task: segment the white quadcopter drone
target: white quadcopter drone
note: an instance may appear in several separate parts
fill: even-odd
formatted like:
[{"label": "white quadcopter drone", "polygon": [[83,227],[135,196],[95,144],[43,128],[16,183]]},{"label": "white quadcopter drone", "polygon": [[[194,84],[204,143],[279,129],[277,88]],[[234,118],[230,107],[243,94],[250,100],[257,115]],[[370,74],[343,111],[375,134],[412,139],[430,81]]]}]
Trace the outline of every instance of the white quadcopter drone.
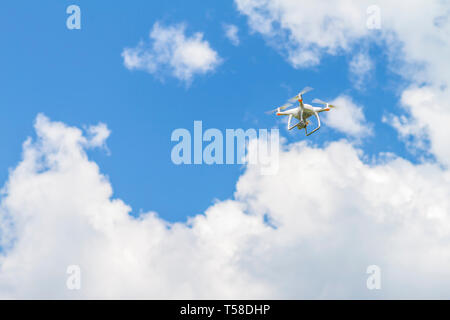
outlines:
[{"label": "white quadcopter drone", "polygon": [[[324,107],[315,107],[308,104],[304,104],[303,101],[302,95],[314,89],[310,87],[306,87],[294,97],[288,100],[284,105],[273,110],[266,112],[271,113],[276,112],[276,115],[279,116],[285,115],[289,116],[287,129],[291,130],[296,127],[300,130],[305,129],[306,136],[308,136],[320,129],[321,124],[320,123],[319,113],[326,111],[330,111],[331,108],[335,108],[335,106],[316,98],[312,102],[324,105]],[[308,133],[307,126],[311,123],[307,119],[313,115],[316,117],[318,125],[315,129]],[[285,111],[282,111],[293,105],[296,100],[299,102],[299,106]],[[300,121],[296,124],[291,126],[292,117]]]}]

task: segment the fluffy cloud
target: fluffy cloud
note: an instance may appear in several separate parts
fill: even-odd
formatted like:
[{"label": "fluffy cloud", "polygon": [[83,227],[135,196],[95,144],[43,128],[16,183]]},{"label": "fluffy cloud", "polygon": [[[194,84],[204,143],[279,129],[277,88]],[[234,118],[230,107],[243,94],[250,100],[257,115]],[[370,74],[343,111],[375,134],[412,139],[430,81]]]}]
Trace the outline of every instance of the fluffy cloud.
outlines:
[{"label": "fluffy cloud", "polygon": [[209,43],[203,39],[203,34],[198,32],[190,37],[185,36],[186,26],[182,24],[165,27],[156,22],[150,34],[151,43],[140,42],[135,48],[125,48],[122,53],[124,64],[130,70],[136,69],[143,70],[155,75],[162,76],[167,73],[189,84],[192,80],[193,76],[197,74],[204,74],[214,71],[221,62],[221,59],[216,51],[211,48]]},{"label": "fluffy cloud", "polygon": [[328,126],[344,133],[350,137],[357,138],[362,138],[372,134],[372,129],[371,125],[367,123],[361,107],[354,103],[350,96],[342,95],[330,102],[330,103],[337,106],[338,109],[327,112],[324,118]]},{"label": "fluffy cloud", "polygon": [[[280,154],[280,170],[276,176],[262,176],[258,167],[249,167],[239,179],[233,199],[217,202],[203,214],[194,216],[186,223],[170,224],[151,211],[136,218],[129,215],[131,208],[122,200],[114,199],[111,185],[95,163],[88,159],[85,149],[92,146],[92,141],[79,129],[39,116],[35,124],[37,139],[25,141],[22,161],[11,172],[3,193],[0,209],[0,235],[2,251],[0,257],[0,298],[310,298],[450,298],[450,292],[450,206],[449,173],[436,165],[427,163],[416,165],[391,155],[370,163],[363,162],[364,154],[346,141],[333,142],[323,149],[313,147],[304,142],[284,146]],[[382,271],[382,291],[371,292],[365,287],[367,265],[378,264]],[[68,265],[80,265],[83,285],[79,291],[70,291],[66,287]]]},{"label": "fluffy cloud", "polygon": [[355,41],[368,34],[365,11],[366,7],[363,2],[346,0],[342,1],[313,1],[267,0],[235,0],[238,10],[248,17],[248,21],[252,30],[262,34],[272,43],[276,44],[280,48],[287,50],[287,60],[295,67],[305,67],[318,64],[323,53],[333,54],[349,50]]},{"label": "fluffy cloud", "polygon": [[450,91],[446,88],[438,89],[430,86],[418,87],[413,86],[404,91],[401,98],[401,106],[407,115],[396,115],[390,114],[383,118],[384,122],[389,123],[398,130],[400,136],[407,144],[412,151],[420,152],[429,151],[442,163],[446,165],[450,165],[450,146],[449,129],[448,125],[450,122],[450,106],[448,102],[450,98]]},{"label": "fluffy cloud", "polygon": [[100,123],[96,126],[91,126],[87,128],[87,131],[89,139],[89,145],[92,147],[106,147],[105,142],[106,140],[109,136],[111,132],[110,131],[104,123]]},{"label": "fluffy cloud", "polygon": [[230,41],[234,46],[238,46],[240,42],[238,35],[238,28],[236,25],[228,24],[224,24],[223,26],[225,34],[225,35]]},{"label": "fluffy cloud", "polygon": [[[450,54],[450,6],[448,2],[440,1],[420,1],[416,0],[413,7],[406,7],[397,3],[391,8],[386,3],[386,9],[383,8],[383,19],[395,35],[389,42],[391,49],[392,66],[412,84],[401,93],[400,104],[404,111],[402,115],[393,118],[401,138],[412,138],[414,142],[418,142],[419,152],[428,151],[436,157],[438,161],[447,166],[450,166],[450,137],[448,125],[450,118],[450,62],[448,58]],[[420,24],[412,23],[418,19],[422,20]],[[401,50],[396,49],[400,42]]]},{"label": "fluffy cloud", "polygon": [[[288,60],[294,67],[302,67],[318,64],[323,54],[333,54],[348,53],[353,49],[355,44],[362,40],[384,41],[389,44],[392,59],[403,60],[410,63],[441,61],[447,56],[449,47],[447,39],[450,35],[450,26],[449,19],[450,9],[446,3],[441,1],[414,0],[414,5],[386,0],[370,1],[357,1],[345,0],[337,2],[332,0],[316,1],[312,2],[304,0],[295,1],[287,0],[235,0],[238,11],[247,16],[249,25],[252,31],[260,33],[271,42],[280,40],[282,46],[288,49]],[[368,23],[373,14],[380,14],[380,28],[375,30],[368,28]],[[367,10],[375,5],[379,10],[374,11]],[[423,21],[419,25],[411,21]],[[430,50],[438,47],[442,50]],[[400,68],[397,63],[396,69]]]}]

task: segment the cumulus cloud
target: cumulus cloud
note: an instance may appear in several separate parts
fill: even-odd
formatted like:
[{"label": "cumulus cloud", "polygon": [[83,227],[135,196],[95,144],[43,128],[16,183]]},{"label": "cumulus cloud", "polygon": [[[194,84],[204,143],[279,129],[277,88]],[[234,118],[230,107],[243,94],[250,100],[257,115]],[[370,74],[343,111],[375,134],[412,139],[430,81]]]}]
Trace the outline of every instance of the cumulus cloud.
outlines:
[{"label": "cumulus cloud", "polygon": [[450,106],[448,102],[450,98],[450,91],[446,88],[434,88],[430,86],[418,87],[413,86],[403,92],[401,98],[401,106],[405,113],[400,115],[390,114],[383,118],[384,122],[388,123],[398,130],[399,135],[407,144],[409,148],[416,152],[428,151],[437,157],[440,162],[446,165],[450,165],[450,146],[449,129],[448,125],[450,122]]},{"label": "cumulus cloud", "polygon": [[[390,67],[412,83],[401,94],[400,105],[404,113],[398,116],[393,116],[394,127],[398,129],[400,137],[418,144],[409,146],[419,152],[428,151],[436,157],[438,161],[446,166],[450,166],[450,137],[448,125],[450,118],[450,59],[450,41],[450,6],[447,2],[439,1],[422,1],[416,0],[413,7],[396,3],[392,6],[385,4],[383,8],[383,18],[390,30],[394,31],[395,36],[389,38],[390,56],[392,62]],[[410,23],[421,18],[422,24]],[[397,50],[400,42],[401,49]]]},{"label": "cumulus cloud", "polygon": [[122,53],[124,64],[128,69],[142,70],[161,77],[168,74],[189,84],[194,76],[198,74],[205,74],[215,70],[222,60],[216,51],[212,49],[208,41],[203,39],[203,33],[198,32],[190,36],[186,36],[186,25],[182,24],[167,26],[155,23],[150,33],[150,44],[142,41],[134,48],[125,48]]},{"label": "cumulus cloud", "polygon": [[[186,223],[169,223],[151,211],[136,218],[129,215],[131,209],[123,200],[114,198],[111,184],[98,167],[86,154],[88,137],[79,129],[39,116],[35,124],[37,139],[27,139],[23,147],[23,160],[12,170],[4,188],[0,208],[0,239],[3,250],[0,255],[0,297],[5,298],[375,298],[450,298],[450,244],[447,240],[450,234],[450,174],[437,165],[427,163],[416,165],[394,156],[368,163],[362,162],[363,153],[344,140],[330,143],[325,149],[313,147],[304,142],[285,145],[280,154],[280,171],[275,176],[262,176],[258,167],[249,167],[239,179],[234,197],[214,204],[203,214],[194,216]],[[381,267],[383,290],[377,292],[366,289],[366,267],[374,264]],[[68,265],[78,265],[81,269],[81,290],[70,291],[66,287]]]},{"label": "cumulus cloud", "polygon": [[247,16],[250,27],[254,32],[260,33],[277,46],[287,51],[287,59],[295,68],[306,67],[319,64],[321,57],[324,53],[333,54],[349,50],[354,42],[367,34],[365,9],[367,8],[364,3],[347,0],[341,1],[313,1],[267,0],[235,0],[238,11]]},{"label": "cumulus cloud", "polygon": [[238,34],[239,29],[238,28],[236,25],[228,24],[224,24],[223,26],[225,34],[225,35],[230,41],[234,46],[238,46],[240,42]]},{"label": "cumulus cloud", "polygon": [[[354,45],[363,41],[370,40],[378,42],[385,41],[388,45],[392,59],[415,64],[421,62],[442,61],[448,54],[449,19],[450,9],[445,2],[440,1],[414,0],[414,7],[404,3],[385,0],[377,1],[375,7],[379,8],[381,24],[379,29],[373,31],[367,27],[368,21],[371,17],[366,10],[375,4],[371,1],[357,1],[345,0],[337,2],[332,0],[317,1],[265,0],[235,0],[238,11],[248,18],[248,23],[252,31],[260,33],[271,42],[275,42],[288,50],[288,61],[295,67],[305,67],[318,64],[324,54],[336,55],[342,53],[349,53],[354,49]],[[423,24],[415,24],[410,22],[422,20]],[[396,71],[400,69],[398,64],[395,64]],[[430,48],[440,48],[440,50],[430,50]],[[423,76],[421,72],[415,77]]]},{"label": "cumulus cloud", "polygon": [[329,126],[345,134],[350,137],[357,138],[362,138],[372,134],[372,127],[366,120],[361,106],[359,106],[353,101],[351,97],[345,95],[341,95],[329,103],[337,106],[337,110],[332,110],[326,113],[324,118],[328,126]]},{"label": "cumulus cloud", "polygon": [[111,133],[107,126],[103,123],[99,123],[98,125],[94,126],[90,126],[87,128],[88,136],[88,144],[92,147],[106,147],[105,142]]}]

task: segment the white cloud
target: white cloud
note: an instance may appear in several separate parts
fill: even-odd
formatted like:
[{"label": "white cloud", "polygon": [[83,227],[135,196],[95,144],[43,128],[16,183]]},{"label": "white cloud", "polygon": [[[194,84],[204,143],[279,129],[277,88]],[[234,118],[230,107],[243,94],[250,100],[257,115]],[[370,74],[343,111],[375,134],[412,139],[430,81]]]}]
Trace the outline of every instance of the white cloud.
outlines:
[{"label": "white cloud", "polygon": [[122,53],[125,66],[129,69],[143,70],[156,75],[161,76],[167,73],[189,84],[194,76],[198,74],[204,74],[214,71],[221,62],[221,59],[216,51],[212,49],[208,41],[203,39],[203,34],[198,32],[189,37],[185,36],[186,26],[182,24],[170,26],[163,26],[156,22],[150,34],[151,43],[140,42],[135,48],[125,48]]},{"label": "white cloud", "polygon": [[[436,1],[416,1],[413,7],[407,9],[403,7],[386,12],[390,15],[386,18],[390,22],[397,35],[397,39],[393,39],[391,43],[400,39],[403,46],[400,57],[394,50],[392,54],[393,58],[392,68],[398,68],[401,75],[413,83],[402,92],[400,103],[405,112],[403,125],[397,126],[402,137],[410,136],[416,141],[420,142],[417,147],[422,148],[429,145],[429,151],[443,164],[450,166],[450,130],[448,126],[450,119],[450,62],[448,58],[450,54],[450,6],[448,2]],[[407,10],[408,14],[401,14],[400,9]],[[410,22],[421,18],[420,24]],[[405,135],[404,128],[408,128],[409,132]]]},{"label": "white cloud", "polygon": [[[0,206],[0,240],[4,250],[0,256],[0,297],[7,298],[375,298],[450,298],[450,292],[450,205],[450,173],[433,164],[414,165],[403,159],[394,157],[368,164],[361,161],[362,152],[345,141],[334,142],[324,149],[314,148],[303,142],[285,146],[280,155],[280,172],[274,176],[262,176],[258,167],[249,167],[238,181],[234,199],[217,202],[202,215],[196,215],[186,223],[170,224],[151,212],[134,219],[129,214],[131,209],[121,199],[114,199],[111,185],[95,163],[89,160],[84,149],[88,140],[81,130],[39,116],[36,122],[37,140],[24,143],[23,160],[11,171]],[[380,265],[382,272],[382,289],[378,292],[366,290],[366,267],[373,264]],[[66,290],[66,266],[75,264],[81,266],[82,286],[80,291]],[[265,214],[275,229],[264,223]]]},{"label": "white cloud", "polygon": [[98,125],[94,126],[88,126],[87,130],[89,137],[88,144],[92,147],[106,147],[105,142],[106,140],[109,136],[111,132],[110,131],[104,123],[99,123]]},{"label": "white cloud", "polygon": [[[235,0],[239,12],[247,16],[250,28],[255,32],[260,33],[272,42],[278,42],[288,49],[288,60],[295,67],[302,67],[318,64],[323,54],[331,54],[348,53],[352,51],[355,44],[361,41],[371,40],[380,43],[384,41],[388,43],[392,59],[415,64],[421,62],[444,61],[448,53],[448,38],[450,34],[449,7],[446,3],[441,1],[415,0],[413,6],[387,0],[369,1],[357,1],[345,0],[337,2],[332,0],[314,1],[300,0],[296,1],[286,0]],[[381,18],[381,29],[373,31],[367,28],[367,22],[370,17],[367,13],[367,7],[375,5],[380,8]],[[422,23],[412,23],[412,21],[422,21]],[[399,65],[395,63],[395,68],[399,70]]]},{"label": "white cloud", "polygon": [[373,70],[374,66],[373,62],[370,58],[368,54],[360,52],[353,57],[349,64],[349,69],[351,76],[353,82],[356,88],[361,89],[363,88],[366,81],[370,76],[370,72]]},{"label": "white cloud", "polygon": [[408,147],[418,152],[429,151],[436,156],[439,161],[446,165],[450,165],[450,131],[449,127],[450,119],[450,106],[448,102],[450,98],[449,88],[441,89],[434,88],[430,86],[420,87],[413,86],[402,92],[401,105],[407,115],[402,115],[389,114],[384,120],[398,130],[400,137],[407,141]]},{"label": "white cloud", "polygon": [[355,41],[368,34],[365,11],[367,7],[364,3],[347,0],[341,1],[313,1],[269,0],[235,0],[238,10],[248,17],[248,21],[252,30],[260,33],[276,46],[282,49],[281,51],[287,50],[287,59],[295,67],[306,67],[318,64],[323,53],[333,54],[349,50]]},{"label": "white cloud", "polygon": [[238,28],[236,25],[228,24],[224,24],[223,26],[225,34],[225,35],[230,41],[234,46],[238,46],[240,42],[238,35]]},{"label": "white cloud", "polygon": [[327,125],[337,130],[342,132],[351,137],[358,138],[362,138],[372,134],[372,126],[367,123],[361,107],[354,103],[350,96],[342,95],[330,102],[330,103],[338,107],[326,113],[324,118]]}]

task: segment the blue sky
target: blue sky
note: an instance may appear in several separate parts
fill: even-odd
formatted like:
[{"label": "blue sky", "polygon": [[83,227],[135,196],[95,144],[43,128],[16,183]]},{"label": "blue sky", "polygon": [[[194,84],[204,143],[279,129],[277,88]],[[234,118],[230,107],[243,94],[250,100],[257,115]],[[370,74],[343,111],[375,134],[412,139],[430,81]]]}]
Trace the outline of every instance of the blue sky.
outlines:
[{"label": "blue sky", "polygon": [[[361,147],[369,156],[383,152],[393,152],[414,161],[414,158],[397,139],[397,132],[389,125],[380,121],[383,113],[397,110],[399,77],[385,67],[387,63],[383,48],[375,44],[359,44],[368,48],[375,66],[363,90],[356,89],[350,80],[348,65],[351,55],[345,53],[337,55],[324,55],[319,66],[299,69],[293,68],[281,53],[269,45],[262,36],[249,30],[245,16],[239,14],[233,2],[177,1],[164,2],[138,1],[109,4],[91,1],[77,1],[82,13],[82,30],[68,30],[65,23],[68,16],[64,11],[73,1],[3,1],[0,7],[0,29],[6,31],[0,34],[3,49],[0,53],[0,83],[1,89],[0,144],[3,150],[0,162],[0,182],[6,182],[9,169],[21,159],[21,142],[34,134],[32,125],[37,113],[43,113],[54,120],[77,126],[105,122],[112,132],[107,142],[110,154],[102,150],[91,151],[90,155],[110,179],[114,189],[114,196],[125,200],[132,206],[134,215],[142,211],[154,210],[169,221],[184,221],[186,217],[202,212],[216,199],[222,200],[233,196],[236,181],[243,169],[240,165],[208,166],[176,166],[170,160],[171,148],[175,145],[170,140],[171,132],[177,128],[193,129],[193,120],[203,120],[203,128],[270,128],[280,125],[274,117],[268,116],[263,112],[281,103],[307,85],[314,87],[314,91],[305,96],[306,102],[316,97],[327,100],[344,93],[351,96],[356,103],[362,106],[367,121],[373,124],[375,135],[363,139]],[[141,40],[148,40],[148,35],[155,22],[167,25],[186,23],[186,37],[199,31],[223,60],[213,73],[195,76],[189,87],[178,79],[168,76],[163,81],[145,72],[125,69],[121,53],[125,47],[133,47]],[[313,143],[320,145],[342,138],[343,134],[324,125],[319,133],[306,138]],[[236,25],[239,29],[240,46],[233,46],[224,34],[223,23]],[[281,134],[291,142],[306,139],[301,131],[287,132],[281,123]]]}]

